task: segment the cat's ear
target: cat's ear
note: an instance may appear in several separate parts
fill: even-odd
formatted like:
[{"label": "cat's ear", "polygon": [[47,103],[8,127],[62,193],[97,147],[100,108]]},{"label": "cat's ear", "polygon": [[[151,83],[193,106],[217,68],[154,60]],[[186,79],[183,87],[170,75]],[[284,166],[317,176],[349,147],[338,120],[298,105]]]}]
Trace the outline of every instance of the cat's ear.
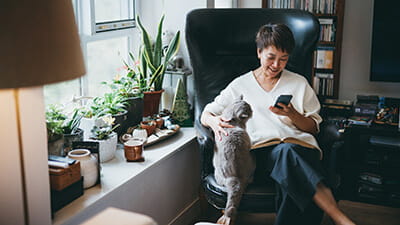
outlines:
[{"label": "cat's ear", "polygon": [[235,101],[239,101],[243,100],[243,95],[238,96],[235,100]]}]

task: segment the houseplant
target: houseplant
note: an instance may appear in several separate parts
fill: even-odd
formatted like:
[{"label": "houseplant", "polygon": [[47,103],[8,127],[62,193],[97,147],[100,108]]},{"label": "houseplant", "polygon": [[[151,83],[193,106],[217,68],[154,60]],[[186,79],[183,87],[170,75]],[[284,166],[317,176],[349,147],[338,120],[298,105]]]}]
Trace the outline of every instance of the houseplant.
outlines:
[{"label": "houseplant", "polygon": [[[82,117],[82,114],[78,108],[74,109],[71,114],[71,116],[68,116],[67,113],[63,112],[60,106],[54,105],[49,105],[46,111],[46,123],[48,134],[49,150],[49,154],[58,155],[65,155],[71,150],[72,146],[72,142],[77,141],[83,141],[83,129],[78,128]],[[62,136],[62,140],[61,142],[60,136]]]},{"label": "houseplant", "polygon": [[124,132],[121,126],[126,121],[127,117],[127,111],[126,109],[128,104],[125,97],[115,92],[110,93],[105,93],[104,96],[94,98],[90,107],[90,111],[93,117],[98,118],[108,115],[110,115],[115,118],[115,124],[121,124],[115,131],[120,137]]},{"label": "houseplant", "polygon": [[112,159],[114,157],[117,146],[118,136],[114,130],[120,126],[120,124],[113,125],[116,119],[110,115],[105,115],[100,117],[95,120],[95,125],[92,129],[90,138],[91,140],[99,142],[99,148],[100,162],[105,162]]},{"label": "houseplant", "polygon": [[121,129],[125,131],[128,127],[138,125],[142,119],[143,115],[143,90],[139,88],[136,74],[132,70],[128,70],[125,75],[118,74],[111,82],[102,82],[102,84],[108,85],[112,92],[122,97],[126,103],[127,114],[127,118]]},{"label": "houseplant", "polygon": [[[144,90],[144,109],[143,116],[149,116],[158,113],[159,106],[162,89],[163,80],[166,68],[169,61],[178,51],[180,42],[180,30],[175,34],[165,51],[163,51],[162,44],[162,29],[164,18],[164,14],[160,20],[158,25],[157,34],[155,40],[152,39],[143,25],[138,15],[137,17],[138,27],[140,28],[141,34],[142,44],[139,51],[139,62],[134,68],[127,66],[129,71],[132,71],[137,77],[139,89]],[[129,55],[134,62],[137,62],[132,54]]]}]

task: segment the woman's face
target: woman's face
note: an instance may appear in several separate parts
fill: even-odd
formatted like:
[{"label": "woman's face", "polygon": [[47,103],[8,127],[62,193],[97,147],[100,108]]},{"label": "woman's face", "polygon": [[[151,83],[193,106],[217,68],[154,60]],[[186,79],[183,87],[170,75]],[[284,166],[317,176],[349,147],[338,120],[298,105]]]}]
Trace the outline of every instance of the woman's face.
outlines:
[{"label": "woman's face", "polygon": [[287,63],[289,58],[289,54],[285,52],[283,52],[279,50],[274,46],[269,46],[269,47],[262,49],[257,49],[257,53],[258,57],[260,60],[261,67],[264,75],[268,77],[273,78],[279,76],[280,72],[284,69]]}]

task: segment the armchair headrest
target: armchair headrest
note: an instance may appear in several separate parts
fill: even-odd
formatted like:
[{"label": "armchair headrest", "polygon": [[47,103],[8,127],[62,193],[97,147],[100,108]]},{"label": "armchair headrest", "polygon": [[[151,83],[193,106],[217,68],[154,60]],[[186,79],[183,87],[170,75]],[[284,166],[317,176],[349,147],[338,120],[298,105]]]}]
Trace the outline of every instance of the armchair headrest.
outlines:
[{"label": "armchair headrest", "polygon": [[292,71],[303,75],[310,81],[312,62],[312,55],[319,37],[319,22],[312,14],[302,10],[292,9],[197,9],[192,11],[187,15],[186,28],[186,39],[193,71],[195,83],[195,95],[196,107],[196,113],[201,112],[205,104],[213,100],[216,95],[231,81],[238,76],[242,74],[258,67],[259,63],[256,52],[255,36],[259,28],[263,25],[269,23],[284,23],[292,30],[296,43],[286,68]]}]

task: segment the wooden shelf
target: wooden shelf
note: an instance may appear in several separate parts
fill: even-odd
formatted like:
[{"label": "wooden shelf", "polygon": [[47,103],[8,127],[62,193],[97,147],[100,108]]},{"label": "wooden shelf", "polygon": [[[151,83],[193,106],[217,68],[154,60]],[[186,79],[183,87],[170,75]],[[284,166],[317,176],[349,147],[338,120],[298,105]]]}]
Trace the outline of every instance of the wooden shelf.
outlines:
[{"label": "wooden shelf", "polygon": [[[328,70],[324,69],[317,69],[314,65],[312,71],[313,71],[311,79],[313,81],[312,84],[318,95],[320,99],[324,99],[329,98],[334,99],[338,99],[339,95],[340,68],[341,50],[342,42],[343,26],[344,10],[345,0],[335,0],[334,13],[312,13],[319,19],[332,19],[333,28],[332,28],[334,36],[332,41],[319,41],[316,48],[327,47],[332,47],[333,51],[333,68]],[[318,83],[322,80],[316,78],[316,73],[325,73],[323,72],[333,74],[333,87],[328,90],[321,90],[316,88],[314,84]],[[262,0],[262,8],[273,8],[269,4],[272,0]],[[280,0],[288,5],[295,0],[290,0],[285,2],[285,0]],[[306,0],[303,0],[305,5]],[[291,8],[290,6],[285,8]],[[317,79],[317,81],[313,80]],[[332,83],[332,81],[328,82]],[[298,1],[295,2],[298,3]]]}]

